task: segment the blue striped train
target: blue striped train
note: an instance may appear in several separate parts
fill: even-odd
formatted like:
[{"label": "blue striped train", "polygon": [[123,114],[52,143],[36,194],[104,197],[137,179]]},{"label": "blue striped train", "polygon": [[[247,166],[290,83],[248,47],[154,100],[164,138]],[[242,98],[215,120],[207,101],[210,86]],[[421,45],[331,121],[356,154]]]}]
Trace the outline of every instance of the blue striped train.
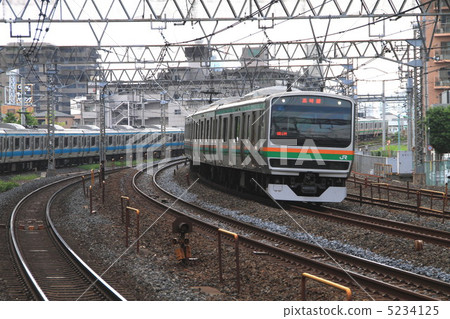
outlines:
[{"label": "blue striped train", "polygon": [[[47,147],[48,133],[46,128],[27,128],[19,124],[5,123],[0,123],[0,173],[36,169],[46,169],[48,161],[48,151]],[[99,156],[100,129],[96,126],[92,125],[81,126],[75,129],[66,129],[55,124],[55,166],[59,167],[89,163],[98,162]],[[118,160],[129,154],[136,156],[136,152],[143,152],[150,147],[155,149],[154,156],[159,158],[161,154],[162,133],[159,127],[147,128],[135,128],[125,125],[120,125],[112,129],[106,129],[106,155],[107,161],[113,159]],[[184,130],[180,128],[168,128],[165,133],[166,147],[171,156],[178,156],[184,153]]]}]

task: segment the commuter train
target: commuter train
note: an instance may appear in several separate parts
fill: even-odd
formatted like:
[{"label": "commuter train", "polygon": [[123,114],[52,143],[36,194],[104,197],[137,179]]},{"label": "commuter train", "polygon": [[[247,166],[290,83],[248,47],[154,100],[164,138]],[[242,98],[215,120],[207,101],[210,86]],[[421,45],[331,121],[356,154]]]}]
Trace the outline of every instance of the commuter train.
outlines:
[{"label": "commuter train", "polygon": [[[9,123],[0,123],[0,172],[9,172],[35,169],[46,169],[48,161],[48,151],[47,147],[48,133],[46,128],[26,128],[22,125]],[[55,137],[54,142],[56,167],[98,162],[99,156],[100,129],[96,126],[92,125],[81,126],[75,129],[65,129],[55,124]],[[161,153],[162,136],[160,128],[145,128],[137,129],[130,126],[122,125],[106,130],[105,152],[107,160],[124,158],[127,154],[135,157],[138,151],[144,152],[151,147],[155,150],[153,155],[159,157]],[[177,156],[184,153],[184,130],[180,128],[166,128],[165,145],[171,156]]]},{"label": "commuter train", "polygon": [[[382,135],[383,123],[383,121],[379,119],[371,119],[359,118],[358,120],[357,127],[357,131],[356,133],[360,139],[367,139]],[[385,127],[387,130],[388,126],[388,121],[385,121]]]},{"label": "commuter train", "polygon": [[275,87],[258,90],[240,98],[219,101],[187,118],[185,128],[185,152],[189,159],[192,170],[198,171],[200,175],[217,183],[241,192],[267,194],[275,200],[313,202],[341,202],[346,196],[346,180],[350,174],[354,153],[354,134],[355,102],[349,97],[319,92],[291,91],[287,93],[285,87]]}]

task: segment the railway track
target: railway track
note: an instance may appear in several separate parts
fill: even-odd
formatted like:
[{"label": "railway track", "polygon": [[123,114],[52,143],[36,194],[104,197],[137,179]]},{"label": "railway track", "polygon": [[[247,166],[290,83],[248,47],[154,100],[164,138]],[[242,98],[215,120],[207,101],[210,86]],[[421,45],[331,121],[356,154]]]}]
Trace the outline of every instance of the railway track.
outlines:
[{"label": "railway track", "polygon": [[328,207],[321,207],[309,208],[308,206],[302,205],[291,204],[291,209],[288,211],[298,214],[308,214],[322,217],[337,221],[362,227],[369,229],[407,238],[411,238],[415,240],[422,240],[425,242],[450,247],[450,233],[432,228],[428,228],[406,223],[393,221],[388,219],[381,218]]},{"label": "railway track", "polygon": [[[376,182],[365,179],[359,179],[355,177],[348,180],[348,184],[353,184],[354,188],[352,189],[353,193],[348,193],[346,199],[351,201],[356,202],[384,207],[390,209],[395,209],[412,212],[419,215],[439,217],[445,219],[450,218],[450,213],[447,209],[449,203],[448,198],[448,189],[446,186],[445,191],[441,192],[425,189],[419,189],[411,188],[408,182],[407,187],[385,183],[380,183],[379,178]],[[401,202],[392,200],[394,197],[400,200],[403,195],[404,197]]]},{"label": "railway track", "polygon": [[[239,234],[239,243],[255,249],[313,270],[329,278],[343,282],[357,289],[362,289],[370,295],[377,295],[380,300],[448,300],[450,293],[450,285],[444,282],[391,267],[335,251],[268,231],[204,209],[195,205],[183,202],[164,190],[159,186],[160,190],[165,195],[149,195],[138,187],[136,180],[143,174],[142,171],[135,175],[133,182],[133,188],[143,196],[159,205],[174,215],[188,218],[199,227],[211,233],[217,233],[218,225]],[[168,197],[177,202],[177,209],[172,208]],[[170,203],[165,204],[155,199],[163,198]],[[158,173],[154,174],[153,180],[156,184]],[[215,222],[205,222],[205,220],[215,220]],[[186,215],[186,211],[192,211]]]},{"label": "railway track", "polygon": [[396,209],[410,212],[420,214],[418,215],[431,216],[446,219],[450,219],[450,212],[448,211],[440,212],[436,210],[421,206],[417,207],[417,204],[415,205],[404,203],[396,202],[391,200],[375,198],[366,196],[362,196],[353,194],[347,194],[346,199],[355,202],[359,202],[363,204],[375,205],[386,208],[391,209]]},{"label": "railway track", "polygon": [[37,189],[25,197],[17,204],[12,213],[9,224],[9,238],[12,254],[23,280],[28,288],[30,300],[126,300],[89,268],[67,245],[64,240],[57,232],[50,218],[50,208],[57,194],[80,181],[80,176],[74,176],[45,186]]}]

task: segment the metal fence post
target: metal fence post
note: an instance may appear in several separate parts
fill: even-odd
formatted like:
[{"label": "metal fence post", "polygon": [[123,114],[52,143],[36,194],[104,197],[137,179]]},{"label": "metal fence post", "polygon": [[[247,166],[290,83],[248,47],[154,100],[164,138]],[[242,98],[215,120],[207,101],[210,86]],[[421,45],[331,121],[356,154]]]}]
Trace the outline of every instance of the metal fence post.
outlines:
[{"label": "metal fence post", "polygon": [[90,212],[92,215],[93,211],[93,186],[91,185],[89,186],[89,190],[90,206]]},{"label": "metal fence post", "polygon": [[227,234],[233,237],[234,239],[235,244],[236,268],[236,281],[237,293],[240,294],[240,272],[239,251],[239,236],[235,233],[222,229],[218,229],[218,233],[219,239],[218,244],[219,242],[219,276],[222,283],[223,279],[222,275],[221,256],[221,251],[220,246],[221,243],[220,238],[220,234],[222,233]]},{"label": "metal fence post", "polygon": [[83,194],[85,198],[87,197],[86,194],[85,180],[85,176],[80,177],[82,178],[82,180]]},{"label": "metal fence post", "polygon": [[[130,205],[130,201],[129,197],[125,196],[121,196],[121,222],[124,223],[125,208]],[[126,199],[127,203],[125,205],[124,202]]]}]

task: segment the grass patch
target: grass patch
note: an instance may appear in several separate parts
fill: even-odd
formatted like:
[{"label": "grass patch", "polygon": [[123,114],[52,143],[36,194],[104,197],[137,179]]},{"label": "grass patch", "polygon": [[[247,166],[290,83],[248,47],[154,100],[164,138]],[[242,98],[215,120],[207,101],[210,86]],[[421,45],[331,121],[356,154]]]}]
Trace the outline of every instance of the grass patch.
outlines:
[{"label": "grass patch", "polygon": [[16,182],[19,181],[30,181],[39,178],[40,176],[36,174],[28,174],[26,175],[17,175],[11,178],[10,177],[10,181]]},{"label": "grass patch", "polygon": [[0,193],[5,192],[9,190],[18,186],[19,186],[19,184],[11,181],[0,181]]},{"label": "grass patch", "polygon": [[[87,170],[91,170],[92,169],[97,170],[100,168],[100,164],[99,163],[95,163],[93,164],[86,164],[78,166],[79,168]],[[114,164],[115,167],[125,167],[127,164],[127,162],[125,161],[115,161]],[[113,162],[112,161],[108,161],[107,163],[107,167],[109,168],[113,166]],[[135,166],[139,163],[135,160],[132,161],[132,166]],[[149,162],[153,162],[153,160],[149,160]]]},{"label": "grass patch", "polygon": [[78,166],[78,167],[82,169],[89,170],[93,169],[95,170],[99,169],[99,165],[98,163],[96,164],[86,164]]},{"label": "grass patch", "polygon": [[400,149],[397,144],[386,145],[386,147],[384,151],[381,146],[379,149],[372,151],[371,150],[371,155],[374,156],[382,156],[386,157],[391,156],[396,156],[396,152],[399,151],[407,151],[407,145],[400,145]]}]

